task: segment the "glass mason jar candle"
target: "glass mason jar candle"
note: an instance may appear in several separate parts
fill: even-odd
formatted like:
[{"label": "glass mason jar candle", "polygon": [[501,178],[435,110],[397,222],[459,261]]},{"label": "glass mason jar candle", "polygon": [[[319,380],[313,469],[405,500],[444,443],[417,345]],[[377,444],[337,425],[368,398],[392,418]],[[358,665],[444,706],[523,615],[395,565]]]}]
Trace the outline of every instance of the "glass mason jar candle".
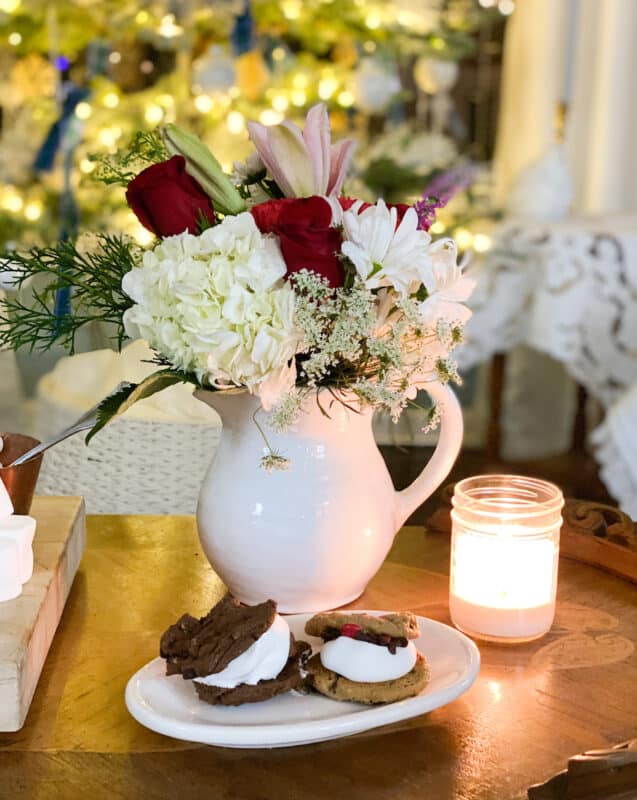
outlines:
[{"label": "glass mason jar candle", "polygon": [[542,480],[512,475],[485,475],[466,479],[456,484],[452,501],[452,531],[450,581],[450,612],[453,624],[472,637],[493,641],[509,643],[529,641],[543,636],[551,627],[555,613],[560,531],[562,520],[563,495],[558,487]]}]

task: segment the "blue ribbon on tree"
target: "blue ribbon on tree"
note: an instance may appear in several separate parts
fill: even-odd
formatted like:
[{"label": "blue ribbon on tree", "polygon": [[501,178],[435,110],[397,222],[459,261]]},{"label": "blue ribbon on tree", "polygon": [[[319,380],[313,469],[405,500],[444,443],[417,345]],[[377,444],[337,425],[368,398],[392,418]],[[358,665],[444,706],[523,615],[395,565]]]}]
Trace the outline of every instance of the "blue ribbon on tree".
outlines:
[{"label": "blue ribbon on tree", "polygon": [[48,172],[53,169],[56,156],[63,140],[64,135],[72,119],[77,105],[88,97],[91,92],[86,88],[80,87],[68,80],[61,84],[62,100],[59,118],[53,123],[45,139],[36,156],[33,167],[36,172]]},{"label": "blue ribbon on tree", "polygon": [[[58,152],[63,149],[63,174],[64,186],[60,201],[60,239],[65,240],[73,237],[77,234],[79,214],[72,187],[71,178],[74,147],[63,146],[70,131],[77,105],[88,97],[91,92],[86,88],[80,87],[66,79],[61,86],[62,100],[59,118],[53,123],[34,161],[34,171],[39,172],[49,172],[53,169]],[[70,287],[61,287],[56,293],[54,304],[54,314],[58,321],[71,313],[71,296]]]},{"label": "blue ribbon on tree", "polygon": [[[89,88],[79,86],[65,76],[71,62],[64,55],[58,55],[54,62],[60,73],[60,116],[52,125],[36,156],[33,169],[37,172],[48,172],[53,169],[58,152],[62,150],[63,160],[63,178],[64,184],[59,207],[60,227],[59,239],[63,241],[75,237],[78,231],[79,219],[79,211],[74,195],[72,183],[73,158],[75,149],[80,139],[80,133],[76,126],[75,111],[79,103],[87,99],[91,93]],[[88,76],[107,72],[109,47],[104,41],[96,40],[87,46],[86,59]],[[70,287],[63,287],[57,291],[54,304],[54,313],[58,321],[71,312],[71,294]]]},{"label": "blue ribbon on tree", "polygon": [[[52,171],[59,151],[63,152],[63,191],[61,195],[59,208],[60,226],[59,239],[64,240],[77,236],[79,212],[73,191],[71,179],[73,164],[73,153],[77,143],[74,139],[73,132],[74,114],[79,103],[87,99],[90,94],[90,89],[79,86],[69,79],[62,77],[59,85],[60,101],[60,116],[51,126],[35,158],[33,166],[34,171],[39,173]],[[71,287],[63,287],[57,290],[54,302],[54,314],[59,323],[67,315],[71,314]],[[70,65],[69,60],[64,56],[59,55],[55,60],[55,65],[63,77]]]},{"label": "blue ribbon on tree", "polygon": [[245,0],[242,13],[236,17],[234,27],[230,38],[232,43],[233,53],[235,56],[239,56],[254,49],[254,20],[250,0]]}]

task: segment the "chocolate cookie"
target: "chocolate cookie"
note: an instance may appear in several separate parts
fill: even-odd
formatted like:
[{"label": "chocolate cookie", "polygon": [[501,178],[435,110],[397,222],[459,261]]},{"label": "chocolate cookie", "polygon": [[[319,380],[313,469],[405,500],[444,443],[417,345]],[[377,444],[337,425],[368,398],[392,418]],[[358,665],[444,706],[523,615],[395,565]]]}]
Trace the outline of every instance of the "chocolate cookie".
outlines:
[{"label": "chocolate cookie", "polygon": [[329,632],[335,629],[341,629],[343,625],[356,625],[368,633],[395,638],[416,639],[420,634],[418,624],[415,616],[409,612],[392,613],[381,616],[375,616],[363,613],[351,612],[333,612],[318,613],[305,624],[305,633],[309,635],[328,639],[333,638]]},{"label": "chocolate cookie", "polygon": [[307,682],[310,686],[320,693],[335,700],[356,702],[366,704],[382,704],[394,702],[419,694],[425,687],[429,680],[429,670],[424,656],[418,652],[416,663],[410,672],[400,678],[382,682],[354,682],[325,668],[321,662],[319,654],[313,656],[308,663],[306,668],[308,673]]},{"label": "chocolate cookie", "polygon": [[263,680],[255,685],[242,684],[234,688],[226,688],[210,686],[194,681],[194,685],[200,699],[213,705],[220,705],[233,706],[267,700],[276,695],[295,689],[302,689],[304,682],[299,667],[311,653],[311,647],[305,642],[297,642],[291,637],[290,657],[283,669],[276,678],[269,680]]},{"label": "chocolate cookie", "polygon": [[201,677],[220,672],[233,660],[244,652],[271,627],[276,613],[276,603],[270,600],[255,606],[246,606],[227,593],[206,616],[198,619],[186,614],[175,624],[168,628],[161,638],[159,655],[167,660],[167,675],[180,674],[186,679]]}]

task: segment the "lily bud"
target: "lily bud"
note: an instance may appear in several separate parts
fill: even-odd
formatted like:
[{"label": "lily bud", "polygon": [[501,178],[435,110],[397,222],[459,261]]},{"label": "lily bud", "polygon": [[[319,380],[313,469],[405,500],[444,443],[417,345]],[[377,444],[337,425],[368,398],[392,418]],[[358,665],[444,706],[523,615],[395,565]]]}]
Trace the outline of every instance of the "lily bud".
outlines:
[{"label": "lily bud", "polygon": [[198,137],[183,130],[172,124],[168,124],[163,130],[163,138],[170,155],[182,155],[186,161],[186,172],[197,181],[213,202],[215,210],[225,215],[236,215],[246,210],[246,203],[237,190],[223,171],[218,161]]}]

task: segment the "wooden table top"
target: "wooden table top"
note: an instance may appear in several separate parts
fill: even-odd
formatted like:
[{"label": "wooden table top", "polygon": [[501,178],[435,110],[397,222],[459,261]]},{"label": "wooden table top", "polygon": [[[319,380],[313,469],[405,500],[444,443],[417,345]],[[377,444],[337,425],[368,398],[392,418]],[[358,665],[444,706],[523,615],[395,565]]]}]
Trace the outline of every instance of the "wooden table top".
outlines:
[{"label": "wooden table top", "polygon": [[[595,569],[565,560],[561,563],[556,623],[547,638],[524,646],[480,645],[483,669],[473,688],[459,699],[427,715],[383,729],[325,743],[278,750],[224,750],[170,739],[144,729],[126,713],[123,690],[130,675],[157,654],[159,634],[185,610],[202,615],[220,597],[224,587],[209,567],[199,547],[192,517],[91,517],[88,526],[88,547],[47,661],[26,724],[18,734],[0,734],[0,797],[49,799],[102,798],[265,800],[390,800],[514,800],[525,797],[527,788],[565,767],[568,757],[585,750],[605,747],[633,737],[637,731],[637,587]],[[414,527],[402,529],[388,560],[355,607],[408,609],[447,622],[449,537]]]}]

